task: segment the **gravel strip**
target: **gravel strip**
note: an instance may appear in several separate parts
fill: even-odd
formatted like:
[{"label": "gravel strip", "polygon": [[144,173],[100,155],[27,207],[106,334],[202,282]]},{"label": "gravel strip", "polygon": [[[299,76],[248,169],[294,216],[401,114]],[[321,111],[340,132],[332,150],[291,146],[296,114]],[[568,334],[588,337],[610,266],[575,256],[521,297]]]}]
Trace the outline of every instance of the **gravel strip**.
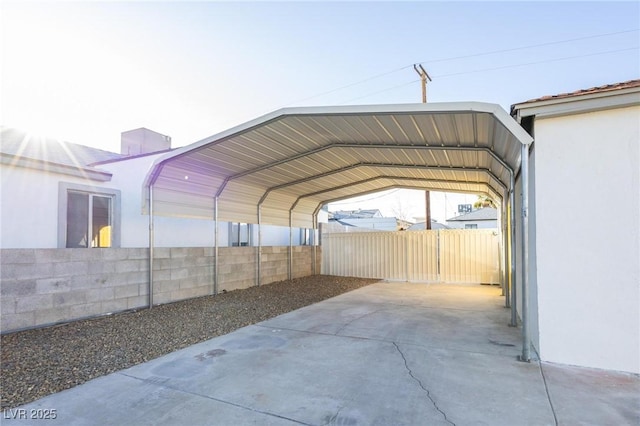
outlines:
[{"label": "gravel strip", "polygon": [[209,296],[173,303],[147,309],[41,329],[30,330],[2,336],[0,344],[1,366],[0,371],[1,403],[0,410],[12,408],[77,385],[97,377],[130,367],[180,349],[229,332],[373,283],[379,280],[335,276],[317,275]]}]

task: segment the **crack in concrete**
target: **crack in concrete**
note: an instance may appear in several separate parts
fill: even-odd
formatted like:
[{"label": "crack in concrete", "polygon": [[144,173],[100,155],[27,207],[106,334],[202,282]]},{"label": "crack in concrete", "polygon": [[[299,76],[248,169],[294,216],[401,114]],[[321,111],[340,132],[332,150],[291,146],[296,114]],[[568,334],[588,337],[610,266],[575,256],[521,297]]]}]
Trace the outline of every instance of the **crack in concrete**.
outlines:
[{"label": "crack in concrete", "polygon": [[559,424],[556,412],[551,398],[550,393],[547,382],[546,377],[543,370],[542,363],[538,361],[538,364],[544,384],[545,390],[550,407],[554,418],[555,426],[558,426]]},{"label": "crack in concrete", "polygon": [[340,413],[345,407],[343,406],[341,407],[339,407],[339,408],[335,414],[328,419],[328,421],[322,426],[327,426],[333,424],[338,417]]},{"label": "crack in concrete", "polygon": [[269,412],[256,409],[239,404],[195,392],[190,391],[170,385],[166,382],[159,383],[159,382],[135,376],[121,372],[114,373],[118,374],[156,386],[162,387],[186,394],[204,398],[250,411],[261,414],[286,420],[306,426],[314,426],[312,425],[295,419]]},{"label": "crack in concrete", "polygon": [[352,319],[346,323],[335,332],[336,337],[338,335],[345,329],[349,326],[356,321],[357,321],[378,312],[383,309],[377,309]]},{"label": "crack in concrete", "polygon": [[392,342],[395,347],[403,359],[405,368],[410,376],[420,387],[426,394],[428,398],[431,402],[435,409],[443,415],[445,421],[454,426],[456,424],[449,419],[446,414],[437,404],[431,395],[430,391],[423,385],[422,381],[415,376],[410,368],[409,368],[407,360],[404,354],[396,342]]}]

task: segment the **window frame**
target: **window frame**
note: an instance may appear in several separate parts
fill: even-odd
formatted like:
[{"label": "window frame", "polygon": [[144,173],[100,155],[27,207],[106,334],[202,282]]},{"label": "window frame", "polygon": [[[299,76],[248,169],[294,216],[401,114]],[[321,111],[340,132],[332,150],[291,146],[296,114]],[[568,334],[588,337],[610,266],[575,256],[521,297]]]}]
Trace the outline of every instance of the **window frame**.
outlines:
[{"label": "window frame", "polygon": [[[252,242],[253,224],[242,222],[228,222],[228,243],[229,247],[248,247],[252,246]],[[242,225],[246,226],[247,238],[246,244],[243,245],[240,237],[242,234]],[[237,234],[238,240],[237,244],[234,244],[234,238],[236,234],[233,229],[234,225],[237,226]]]},{"label": "window frame", "polygon": [[465,224],[464,227],[465,225],[464,229],[472,230],[475,229],[479,229],[478,224]]},{"label": "window frame", "polygon": [[[67,228],[68,196],[70,192],[75,193],[82,193],[90,196],[109,197],[111,200],[111,244],[109,248],[119,248],[121,245],[121,191],[116,189],[91,186],[65,182],[59,182],[58,201],[58,248],[67,248]],[[91,246],[91,239],[89,239],[87,248],[96,248]]]}]

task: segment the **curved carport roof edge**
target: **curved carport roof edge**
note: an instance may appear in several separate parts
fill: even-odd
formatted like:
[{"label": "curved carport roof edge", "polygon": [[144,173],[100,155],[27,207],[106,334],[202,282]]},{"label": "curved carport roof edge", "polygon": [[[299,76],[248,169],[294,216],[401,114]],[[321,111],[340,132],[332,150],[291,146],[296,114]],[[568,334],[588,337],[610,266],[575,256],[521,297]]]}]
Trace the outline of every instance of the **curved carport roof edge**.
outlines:
[{"label": "curved carport roof edge", "polygon": [[[474,152],[479,156],[484,150],[500,162],[500,157],[494,150],[494,145],[478,146],[477,139],[472,147],[472,140],[462,140],[462,133],[472,134],[476,139],[479,132],[476,126],[475,115],[472,122],[462,123],[456,122],[455,115],[468,114],[487,114],[492,117],[494,130],[489,129],[488,137],[496,137],[495,127],[497,123],[507,131],[508,142],[518,141],[523,144],[530,144],[532,139],[499,105],[475,102],[383,105],[287,108],[282,109],[217,134],[190,145],[177,149],[158,158],[151,167],[144,181],[144,187],[149,188],[152,184],[158,189],[163,188],[164,182],[156,184],[158,177],[163,175],[164,166],[171,167],[179,161],[179,172],[185,171],[185,180],[192,165],[195,169],[196,163],[190,164],[190,157],[215,147],[215,152],[206,158],[206,165],[202,167],[202,161],[196,164],[201,168],[214,169],[217,160],[215,154],[233,159],[233,149],[224,150],[237,139],[250,137],[258,150],[273,145],[273,139],[261,134],[268,130],[271,124],[292,117],[318,119],[322,118],[327,122],[338,122],[341,117],[355,116],[375,118],[378,127],[373,129],[384,136],[390,143],[371,143],[367,146],[361,141],[353,143],[352,136],[362,134],[351,131],[346,124],[338,123],[346,129],[343,133],[335,131],[328,138],[328,142],[319,137],[296,140],[297,145],[308,144],[292,155],[272,161],[244,166],[239,162],[233,165],[233,172],[221,173],[203,171],[201,181],[218,179],[220,182],[209,187],[202,186],[196,196],[201,197],[200,204],[206,206],[202,209],[184,212],[179,209],[190,202],[189,196],[177,203],[174,209],[156,209],[155,214],[208,218],[213,216],[212,203],[205,201],[228,190],[228,184],[242,183],[241,177],[245,177],[249,174],[264,176],[282,176],[281,169],[296,160],[299,164],[308,152],[315,151],[319,152],[331,147],[341,148],[348,147],[353,151],[371,153],[375,150],[384,148],[397,156],[397,152],[402,149],[408,152],[412,146],[417,151],[442,152],[446,161],[437,162],[433,154],[435,164],[430,164],[429,167],[453,170],[449,156],[455,150],[462,151],[461,158],[467,152]],[[450,132],[449,141],[438,140],[428,141],[417,126],[415,117],[429,116],[431,121],[425,121],[438,137],[446,131]],[[282,188],[303,180],[309,180],[315,176],[307,176],[301,179],[291,179],[277,185],[263,185],[264,192],[256,193],[255,205],[276,188]],[[409,138],[407,134],[411,129],[403,129],[395,118],[403,115],[410,117],[424,141]],[[173,182],[164,186],[170,194],[163,196],[165,202],[177,193],[181,192],[186,184],[173,176]],[[433,117],[453,116],[452,124],[448,123],[448,128],[440,122],[441,130]],[[309,131],[308,125],[295,122],[286,124],[290,128],[297,124],[296,133],[301,134]],[[381,116],[391,116],[395,123],[387,124],[387,128],[376,118]],[[246,217],[242,222],[257,223],[257,214],[253,217]],[[509,186],[509,181],[503,173],[502,186]],[[410,143],[394,140],[395,134],[400,138],[405,137]],[[507,166],[513,170],[520,166],[513,161]],[[473,171],[474,165],[463,164],[463,168]],[[225,215],[237,217],[238,212],[234,211]],[[144,202],[143,211],[148,212],[148,203]],[[148,190],[144,189],[145,201],[148,201]],[[331,133],[332,129],[325,125],[324,131]],[[234,145],[247,144],[244,139]],[[238,195],[243,201],[251,198]],[[316,188],[303,193],[318,192]],[[495,192],[503,192],[498,188],[493,186]],[[283,137],[284,142],[293,145]],[[194,182],[191,188],[198,188]],[[346,139],[336,140],[338,136]],[[185,194],[194,195],[186,190]],[[271,182],[267,177],[264,182]],[[347,123],[353,128],[353,123]]]}]

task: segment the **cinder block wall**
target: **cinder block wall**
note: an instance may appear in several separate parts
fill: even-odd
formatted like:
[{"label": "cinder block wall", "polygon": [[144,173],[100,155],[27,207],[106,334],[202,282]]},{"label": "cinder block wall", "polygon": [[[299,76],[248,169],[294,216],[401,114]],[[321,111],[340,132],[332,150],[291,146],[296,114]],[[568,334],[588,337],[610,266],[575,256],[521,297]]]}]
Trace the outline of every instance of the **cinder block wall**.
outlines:
[{"label": "cinder block wall", "polygon": [[[3,333],[148,306],[149,261],[147,248],[101,249],[0,249],[0,329]],[[154,305],[213,294],[215,255],[214,248],[154,248]],[[219,291],[248,288],[256,284],[257,247],[219,247]],[[288,247],[262,247],[261,284],[288,279]],[[293,247],[293,277],[309,276],[313,273],[313,246]],[[317,247],[317,274],[320,270],[321,249]]]}]

